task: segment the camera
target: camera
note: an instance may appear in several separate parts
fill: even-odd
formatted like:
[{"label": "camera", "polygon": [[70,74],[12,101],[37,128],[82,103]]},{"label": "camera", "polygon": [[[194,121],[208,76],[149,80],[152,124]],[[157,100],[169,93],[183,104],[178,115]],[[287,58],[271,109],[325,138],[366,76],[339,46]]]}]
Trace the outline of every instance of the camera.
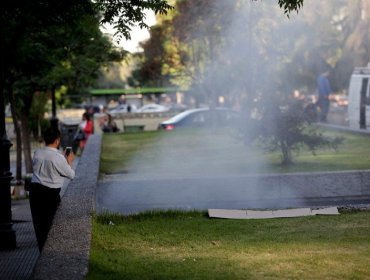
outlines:
[{"label": "camera", "polygon": [[72,150],[72,147],[66,147],[65,152],[65,156],[68,157]]}]

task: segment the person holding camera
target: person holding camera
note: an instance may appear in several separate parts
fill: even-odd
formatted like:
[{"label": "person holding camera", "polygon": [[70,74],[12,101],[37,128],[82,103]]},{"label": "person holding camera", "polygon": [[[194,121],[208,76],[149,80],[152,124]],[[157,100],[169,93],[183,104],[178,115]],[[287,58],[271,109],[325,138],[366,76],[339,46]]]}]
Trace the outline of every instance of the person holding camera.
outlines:
[{"label": "person holding camera", "polygon": [[43,135],[45,147],[35,151],[33,159],[33,171],[29,193],[29,199],[33,223],[40,252],[41,252],[45,242],[55,214],[60,202],[60,191],[64,183],[64,178],[73,179],[76,174],[72,168],[74,157],[74,155],[70,148],[67,148],[63,155],[59,150],[61,134],[58,129],[48,128]]}]

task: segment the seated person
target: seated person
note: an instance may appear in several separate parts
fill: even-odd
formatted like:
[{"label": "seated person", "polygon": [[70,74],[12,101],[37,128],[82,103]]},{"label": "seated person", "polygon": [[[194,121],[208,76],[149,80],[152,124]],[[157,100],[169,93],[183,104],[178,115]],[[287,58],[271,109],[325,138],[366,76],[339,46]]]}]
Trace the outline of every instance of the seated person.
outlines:
[{"label": "seated person", "polygon": [[118,132],[119,130],[116,123],[113,119],[111,115],[109,114],[107,114],[107,118],[106,122],[103,123],[102,127],[102,131],[107,133],[114,132]]}]

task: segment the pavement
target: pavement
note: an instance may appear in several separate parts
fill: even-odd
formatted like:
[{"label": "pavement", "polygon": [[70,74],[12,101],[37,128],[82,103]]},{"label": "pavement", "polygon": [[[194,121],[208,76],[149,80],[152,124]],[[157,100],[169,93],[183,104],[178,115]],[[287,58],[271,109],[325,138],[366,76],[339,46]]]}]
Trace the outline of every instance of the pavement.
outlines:
[{"label": "pavement", "polygon": [[[40,255],[32,222],[32,218],[28,198],[24,198],[22,199],[12,199],[12,215],[13,229],[16,233],[16,238],[17,248],[13,250],[0,250],[0,280],[27,280],[31,278],[35,266]],[[61,192],[62,197],[70,181],[66,180]],[[12,172],[15,172],[15,161],[11,159],[11,168]],[[74,169],[76,169],[79,159],[77,156],[74,163]]]},{"label": "pavement", "polygon": [[98,182],[96,208],[98,213],[111,212],[127,215],[155,209],[205,210],[210,209],[282,209],[302,207],[320,207],[370,204],[370,171],[344,171],[342,172],[327,172],[253,175],[197,177],[159,178],[141,178],[129,179],[127,174],[108,176]]},{"label": "pavement", "polygon": [[17,244],[17,248],[13,250],[0,251],[0,279],[4,280],[17,279],[29,279],[32,273],[34,267],[39,256],[39,252],[32,221],[28,199],[24,199],[20,200],[12,200],[12,211],[13,229],[16,233]]}]

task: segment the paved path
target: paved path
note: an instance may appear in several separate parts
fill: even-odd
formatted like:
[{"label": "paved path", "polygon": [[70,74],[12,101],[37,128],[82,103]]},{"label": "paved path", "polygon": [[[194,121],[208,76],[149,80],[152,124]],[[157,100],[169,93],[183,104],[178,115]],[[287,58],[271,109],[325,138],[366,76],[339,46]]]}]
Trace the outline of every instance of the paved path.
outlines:
[{"label": "paved path", "polygon": [[[125,174],[106,177],[98,183],[97,192],[97,212],[116,212],[126,214],[131,214],[147,210],[164,209],[206,210],[210,208],[235,209],[278,209],[296,207],[331,206],[339,206],[351,204],[370,204],[370,190],[361,188],[357,182],[363,181],[365,177],[369,179],[370,174],[364,175],[360,172],[345,172],[341,173],[319,173],[315,176],[308,176],[307,174],[279,175],[262,176],[262,180],[259,176],[235,176],[192,178],[134,179],[127,179]],[[352,190],[350,184],[355,186]]]},{"label": "paved path", "polygon": [[13,228],[16,232],[17,245],[17,249],[13,250],[0,251],[0,279],[29,279],[37,260],[39,256],[39,252],[35,235],[32,223],[28,199],[24,199],[22,200],[16,200],[12,201]]},{"label": "paved path", "polygon": [[[12,200],[12,213],[13,229],[16,233],[17,248],[13,250],[0,250],[0,280],[25,280],[30,279],[31,276],[36,263],[40,255],[33,226],[30,208],[28,199],[21,199],[19,200]],[[62,197],[70,181],[66,180],[61,192]],[[77,167],[79,159],[77,156],[74,162],[74,170]],[[14,169],[15,162],[11,161],[12,169]]]}]

